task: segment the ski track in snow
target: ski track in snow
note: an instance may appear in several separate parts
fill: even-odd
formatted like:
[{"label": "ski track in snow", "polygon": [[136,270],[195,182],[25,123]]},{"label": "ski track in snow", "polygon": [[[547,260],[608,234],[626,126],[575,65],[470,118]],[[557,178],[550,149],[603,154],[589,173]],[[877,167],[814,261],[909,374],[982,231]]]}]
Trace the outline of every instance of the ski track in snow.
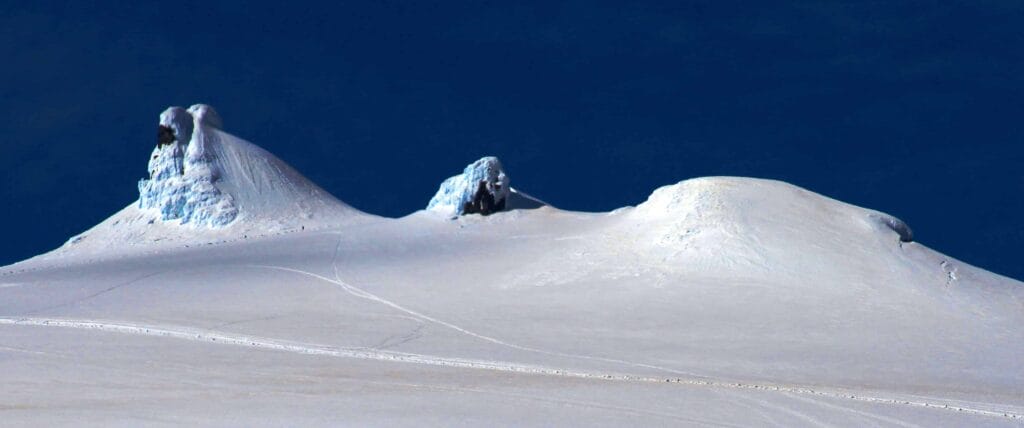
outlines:
[{"label": "ski track in snow", "polygon": [[807,426],[827,427],[834,427],[832,425],[825,423],[811,416],[804,412],[791,408],[791,406],[784,406],[775,404],[763,399],[752,397],[738,396],[740,397],[734,397],[742,401],[749,401],[754,405],[762,408],[777,411],[788,415],[794,418],[802,421],[808,424]]},{"label": "ski track in snow", "polygon": [[677,375],[683,375],[698,378],[705,378],[703,376],[693,373],[647,364],[602,357],[564,353],[528,347],[511,343],[473,332],[453,324],[422,314],[380,297],[343,281],[338,268],[337,261],[341,246],[345,235],[335,232],[331,232],[327,234],[338,235],[338,240],[335,246],[331,262],[334,279],[311,272],[283,266],[265,265],[248,265],[252,267],[279,270],[305,275],[339,286],[351,295],[385,305],[414,317],[422,321],[431,322],[482,340],[503,346],[524,351],[569,358],[583,359],[663,371]]},{"label": "ski track in snow", "polygon": [[764,406],[744,403],[742,400],[737,400],[735,396],[731,395],[726,396],[725,394],[718,393],[722,400],[726,399],[731,400],[731,403],[747,409],[755,413],[757,413],[765,424],[763,426],[787,428],[789,425],[780,423],[777,419],[767,412]]},{"label": "ski track in snow", "polygon": [[854,409],[847,407],[829,403],[814,399],[793,394],[787,394],[792,398],[819,406],[838,410],[863,416],[867,418],[906,428],[923,428],[919,425],[913,424],[893,418],[864,411]]},{"label": "ski track in snow", "polygon": [[229,334],[178,326],[134,324],[110,321],[23,317],[19,318],[0,318],[0,325],[57,327],[179,339],[250,347],[301,354],[419,364],[447,367],[476,369],[525,374],[610,381],[677,384],[691,386],[780,392],[786,395],[797,394],[878,404],[895,405],[950,411],[979,416],[1024,420],[1024,414],[1007,411],[980,409],[941,403],[859,395],[855,393],[812,389],[807,387],[718,381],[699,379],[665,378],[624,374],[596,373],[508,362],[432,356],[420,354],[376,350],[368,348],[344,348],[278,340],[253,336]]},{"label": "ski track in snow", "polygon": [[287,267],[268,265],[246,265],[249,267],[278,270],[305,275],[342,287],[345,291],[354,296],[379,303],[405,313],[421,320],[437,324],[484,341],[519,350],[561,357],[583,359],[650,369],[658,370],[674,374],[702,378],[704,377],[696,374],[658,366],[621,360],[585,355],[571,354],[528,347],[511,343],[492,337],[480,334],[450,323],[409,309],[340,280],[334,280],[315,273]]}]

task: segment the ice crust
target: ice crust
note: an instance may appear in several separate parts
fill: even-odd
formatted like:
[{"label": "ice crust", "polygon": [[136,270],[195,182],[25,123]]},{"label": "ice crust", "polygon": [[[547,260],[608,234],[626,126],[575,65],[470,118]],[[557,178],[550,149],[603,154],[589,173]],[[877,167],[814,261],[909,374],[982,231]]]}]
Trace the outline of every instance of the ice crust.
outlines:
[{"label": "ice crust", "polygon": [[231,196],[223,192],[215,185],[221,175],[213,159],[208,132],[223,125],[213,107],[197,103],[186,110],[179,107],[170,107],[160,115],[160,125],[168,127],[174,131],[175,141],[170,144],[155,147],[149,162],[149,179],[139,180],[139,208],[159,211],[161,221],[176,221],[183,225],[217,228],[229,225],[238,218],[239,211]]},{"label": "ice crust", "polygon": [[485,182],[487,191],[491,194],[496,203],[508,200],[510,193],[510,179],[503,169],[501,162],[497,157],[489,156],[480,159],[468,165],[464,170],[462,174],[451,177],[442,182],[439,189],[429,202],[426,209],[430,211],[434,211],[456,216],[465,214],[465,208],[467,203],[472,201],[481,181]]}]

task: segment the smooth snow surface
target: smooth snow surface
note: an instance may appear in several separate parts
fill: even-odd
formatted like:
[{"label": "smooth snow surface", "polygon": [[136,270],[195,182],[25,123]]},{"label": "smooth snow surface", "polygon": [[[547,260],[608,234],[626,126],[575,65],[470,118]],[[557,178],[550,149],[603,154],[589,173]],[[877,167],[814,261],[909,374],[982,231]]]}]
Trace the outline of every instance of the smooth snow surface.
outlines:
[{"label": "smooth snow surface", "polygon": [[[968,265],[914,242],[905,242],[882,213],[845,204],[781,182],[740,178],[701,178],[661,188],[636,207],[596,214],[560,211],[549,207],[451,219],[426,210],[397,220],[367,217],[361,222],[260,238],[202,241],[131,255],[65,247],[58,257],[40,257],[4,268],[0,277],[0,414],[5,425],[38,425],[387,426],[1022,426],[1024,417],[1024,285]],[[245,214],[245,192],[232,194]],[[224,176],[238,173],[225,162]]]}]

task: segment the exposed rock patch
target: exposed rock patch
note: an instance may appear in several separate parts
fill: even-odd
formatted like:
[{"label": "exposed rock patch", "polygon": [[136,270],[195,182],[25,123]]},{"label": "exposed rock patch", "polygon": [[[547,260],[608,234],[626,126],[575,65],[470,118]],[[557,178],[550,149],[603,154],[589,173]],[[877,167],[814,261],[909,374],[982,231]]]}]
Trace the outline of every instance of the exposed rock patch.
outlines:
[{"label": "exposed rock patch", "polygon": [[170,144],[176,140],[173,129],[167,126],[162,125],[158,125],[157,142],[158,147]]}]

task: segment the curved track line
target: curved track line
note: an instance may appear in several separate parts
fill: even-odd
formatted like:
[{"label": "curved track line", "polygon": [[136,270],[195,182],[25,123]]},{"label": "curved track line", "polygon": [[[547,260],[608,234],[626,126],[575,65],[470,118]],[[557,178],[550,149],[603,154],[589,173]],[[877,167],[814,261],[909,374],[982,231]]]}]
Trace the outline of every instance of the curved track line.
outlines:
[{"label": "curved track line", "polygon": [[824,422],[804,412],[791,408],[791,406],[787,406],[771,403],[766,400],[760,399],[753,397],[737,396],[736,398],[750,402],[765,409],[772,410],[788,415],[805,422],[811,426],[829,428],[833,428],[834,426]]},{"label": "curved track line", "polygon": [[339,237],[331,261],[331,265],[334,276],[334,280],[309,272],[291,268],[276,266],[261,266],[265,268],[284,269],[296,273],[308,275],[340,286],[348,292],[358,297],[364,298],[381,303],[411,315],[419,317],[423,321],[430,321],[438,324],[489,342],[519,350],[569,358],[576,358],[657,370],[679,375],[684,375],[697,378],[706,378],[698,374],[653,365],[610,358],[566,353],[527,347],[510,343],[491,337],[475,333],[454,325],[410,310],[345,282],[341,278],[337,262],[344,235],[338,233]]},{"label": "curved track line", "polygon": [[893,418],[859,410],[826,402],[819,400],[806,397],[802,397],[794,394],[787,394],[792,398],[809,403],[813,405],[839,410],[844,412],[858,415],[867,418],[906,428],[922,428],[921,426],[909,423]]},{"label": "curved track line", "polygon": [[[779,423],[776,418],[769,414],[764,407],[765,406],[744,403],[743,400],[737,400],[735,395],[728,395],[728,397],[731,401],[732,404],[742,407],[758,414],[764,423],[766,424],[762,426],[768,427],[768,426],[776,428],[788,428],[789,425]],[[719,391],[718,395],[722,397],[727,397]]]},{"label": "curved track line", "polygon": [[354,296],[382,304],[420,319],[440,325],[484,341],[507,347],[524,351],[569,358],[584,359],[657,370],[678,375],[684,375],[696,378],[707,378],[700,375],[659,366],[601,357],[565,353],[534,348],[511,343],[495,338],[476,333],[442,320],[437,319],[404,307],[398,304],[382,298],[343,281],[331,279],[321,275],[306,271],[281,266],[265,265],[244,265],[250,267],[285,271],[305,275],[342,287],[345,291]]},{"label": "curved track line", "polygon": [[845,392],[817,390],[805,387],[764,384],[755,384],[679,378],[662,378],[624,374],[595,373],[500,361],[442,357],[419,354],[376,350],[365,348],[346,348],[277,340],[262,337],[210,332],[208,330],[174,326],[149,325],[108,321],[49,318],[0,318],[0,325],[58,327],[160,337],[243,346],[302,354],[420,364],[446,367],[478,369],[514,373],[611,381],[653,383],[668,383],[719,388],[768,391],[807,395],[880,404],[897,405],[951,411],[972,415],[1022,420],[1024,415],[1008,411],[997,411],[955,406],[949,404],[868,396]]}]

